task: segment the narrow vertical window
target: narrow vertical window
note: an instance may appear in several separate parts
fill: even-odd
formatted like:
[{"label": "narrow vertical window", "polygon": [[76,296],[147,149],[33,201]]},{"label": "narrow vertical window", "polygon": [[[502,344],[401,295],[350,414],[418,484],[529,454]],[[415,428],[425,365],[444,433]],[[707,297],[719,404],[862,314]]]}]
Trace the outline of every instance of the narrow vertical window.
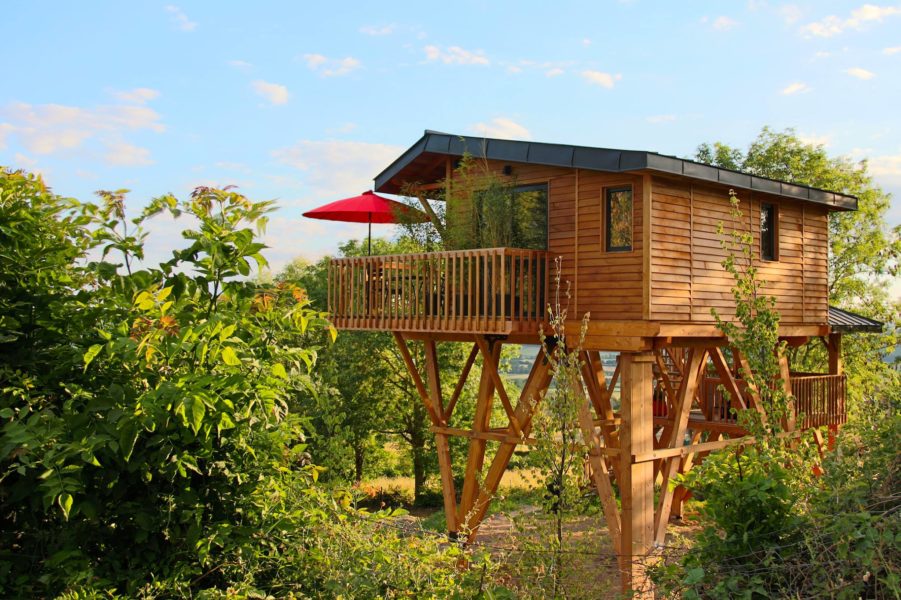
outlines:
[{"label": "narrow vertical window", "polygon": [[761,206],[760,223],[760,237],[761,259],[769,261],[775,261],[778,257],[777,234],[777,223],[778,213],[775,205],[770,203],[763,203]]},{"label": "narrow vertical window", "polygon": [[608,188],[605,193],[605,249],[609,252],[632,251],[632,216],[633,208],[631,187],[622,188]]}]

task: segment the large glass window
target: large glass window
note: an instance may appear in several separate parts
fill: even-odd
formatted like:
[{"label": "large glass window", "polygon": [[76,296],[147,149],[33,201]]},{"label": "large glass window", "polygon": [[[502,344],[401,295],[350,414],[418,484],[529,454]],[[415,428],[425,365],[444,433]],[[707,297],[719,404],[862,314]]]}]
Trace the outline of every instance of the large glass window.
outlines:
[{"label": "large glass window", "polygon": [[548,222],[548,186],[544,184],[537,185],[521,186],[514,189],[513,196],[513,246],[519,248],[543,250],[547,250]]},{"label": "large glass window", "polygon": [[778,259],[777,228],[778,213],[777,208],[774,204],[768,203],[762,203],[761,207],[760,222],[760,239],[761,257],[763,260],[774,261]]},{"label": "large glass window", "polygon": [[476,248],[509,247],[543,250],[547,250],[548,220],[548,184],[537,184],[512,188],[492,187],[475,195],[475,228],[473,239]]},{"label": "large glass window", "polygon": [[632,251],[633,221],[633,204],[631,187],[622,187],[620,188],[607,188],[605,194],[605,250],[610,252]]}]

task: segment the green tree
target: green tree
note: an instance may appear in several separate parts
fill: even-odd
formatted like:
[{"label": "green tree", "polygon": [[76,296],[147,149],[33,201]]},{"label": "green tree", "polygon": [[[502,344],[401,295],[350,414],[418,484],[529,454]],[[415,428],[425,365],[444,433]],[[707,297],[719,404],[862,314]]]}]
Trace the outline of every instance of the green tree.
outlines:
[{"label": "green tree", "polygon": [[[854,162],[846,157],[831,157],[823,146],[805,143],[790,129],[779,133],[765,127],[745,151],[718,142],[699,146],[695,158],[699,161],[766,177],[854,195],[860,199],[858,211],[829,213],[829,304],[858,312],[890,324],[898,324],[901,300],[889,296],[890,285],[898,273],[901,254],[901,226],[890,227],[885,223],[891,197],[875,184],[868,170],[866,161]],[[849,378],[852,412],[865,411],[872,405],[886,402],[884,392],[901,385],[899,374],[884,363],[884,358],[897,342],[898,327],[890,326],[880,335],[845,336],[843,353]],[[792,353],[793,366],[800,370],[822,370],[827,359],[824,349],[814,343]]]},{"label": "green tree", "polygon": [[[479,593],[484,587],[476,576],[455,571],[459,548],[442,549],[436,540],[411,538],[371,521],[392,515],[370,515],[352,508],[354,498],[345,492],[329,493],[314,483],[321,469],[310,463],[299,414],[290,410],[298,395],[315,395],[315,341],[335,334],[298,286],[285,282],[264,285],[249,279],[251,261],[266,266],[256,234],[272,205],[254,202],[230,190],[199,188],[187,200],[161,196],[125,228],[124,191],[101,194],[100,207],[53,195],[37,177],[0,169],[0,328],[0,594],[4,597],[278,597],[399,597],[439,597]],[[185,246],[157,268],[136,269],[146,219],[164,211],[191,216],[192,228],[184,230]],[[93,248],[103,257],[99,262],[87,260]],[[124,265],[105,261],[121,255]],[[478,555],[467,559],[488,567]]]}]

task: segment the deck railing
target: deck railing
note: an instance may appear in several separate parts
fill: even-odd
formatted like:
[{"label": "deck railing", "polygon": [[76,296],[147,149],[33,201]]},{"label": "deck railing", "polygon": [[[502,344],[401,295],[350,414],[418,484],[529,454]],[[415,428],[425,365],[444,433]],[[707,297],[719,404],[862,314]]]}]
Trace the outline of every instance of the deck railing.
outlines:
[{"label": "deck railing", "polygon": [[792,392],[796,399],[796,413],[804,418],[799,425],[803,429],[828,425],[840,425],[846,423],[847,417],[845,404],[846,384],[846,377],[842,375],[827,375],[805,374],[791,377]]},{"label": "deck railing", "polygon": [[[795,401],[796,413],[803,418],[797,425],[802,429],[831,425],[839,425],[845,423],[847,419],[845,405],[846,379],[844,375],[793,373],[790,378],[792,391]],[[740,406],[736,400],[726,398],[721,387],[722,381],[716,377],[704,377],[701,389],[701,404],[707,420],[729,423],[737,423],[736,416],[732,413],[731,408]],[[737,378],[736,382],[743,391],[746,387],[743,380]]]},{"label": "deck railing", "polygon": [[500,334],[537,332],[545,317],[548,277],[547,253],[543,251],[507,248],[494,248],[428,253],[387,255],[333,259],[329,266],[329,310],[333,323],[340,329]]}]

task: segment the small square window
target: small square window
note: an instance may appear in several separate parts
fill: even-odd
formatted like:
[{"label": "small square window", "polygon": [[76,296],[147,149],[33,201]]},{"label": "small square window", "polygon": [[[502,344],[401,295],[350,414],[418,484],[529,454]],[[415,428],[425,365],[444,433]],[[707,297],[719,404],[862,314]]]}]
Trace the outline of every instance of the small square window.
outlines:
[{"label": "small square window", "polygon": [[769,261],[774,261],[778,260],[778,213],[776,205],[769,203],[762,203],[760,217],[760,245],[761,259]]},{"label": "small square window", "polygon": [[608,188],[605,193],[605,249],[609,252],[632,251],[633,210],[632,191],[630,187]]}]

